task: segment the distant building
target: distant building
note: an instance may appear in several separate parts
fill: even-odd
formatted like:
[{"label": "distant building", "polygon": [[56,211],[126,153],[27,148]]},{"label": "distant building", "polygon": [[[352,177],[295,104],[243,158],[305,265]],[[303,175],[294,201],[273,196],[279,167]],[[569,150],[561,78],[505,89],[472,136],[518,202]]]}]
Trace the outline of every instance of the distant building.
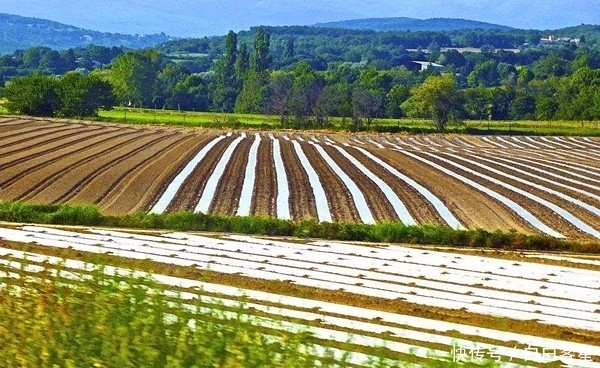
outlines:
[{"label": "distant building", "polygon": [[550,35],[546,38],[541,38],[540,41],[541,44],[566,44],[573,43],[577,45],[579,44],[580,40],[581,39],[574,39],[567,37],[555,37],[554,35]]},{"label": "distant building", "polygon": [[425,71],[423,70],[431,69],[430,68],[440,72],[443,72],[445,68],[444,66],[436,63],[423,61],[412,61],[415,63],[419,65],[420,65],[420,71]]}]

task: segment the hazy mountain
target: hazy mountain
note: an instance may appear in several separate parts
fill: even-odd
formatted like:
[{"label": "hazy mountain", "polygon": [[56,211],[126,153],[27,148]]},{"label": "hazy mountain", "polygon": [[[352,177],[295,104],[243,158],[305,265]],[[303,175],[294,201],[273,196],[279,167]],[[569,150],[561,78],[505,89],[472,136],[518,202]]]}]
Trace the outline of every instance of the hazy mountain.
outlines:
[{"label": "hazy mountain", "polygon": [[258,25],[305,25],[350,19],[392,17],[407,17],[420,19],[437,18],[462,18],[526,29],[555,29],[582,24],[596,24],[600,18],[600,11],[596,0],[502,0],[348,0],[124,0],[0,0],[0,12],[45,18],[80,27],[106,32],[133,34],[162,32],[175,36],[197,37],[207,35],[223,35],[230,29],[237,31]]},{"label": "hazy mountain", "polygon": [[150,47],[169,40],[170,38],[163,34],[149,35],[130,35],[110,33],[104,33],[75,27],[52,21],[42,19],[18,16],[0,13],[0,54],[10,53],[18,49],[24,49],[36,46],[44,46],[59,50],[93,44],[101,46],[123,46],[131,48],[139,48]]},{"label": "hazy mountain", "polygon": [[350,29],[384,31],[403,31],[407,30],[414,31],[446,31],[466,29],[512,29],[509,27],[490,23],[451,18],[433,18],[424,20],[404,17],[398,17],[396,18],[371,18],[322,23],[318,23],[313,26],[318,27],[335,28]]}]

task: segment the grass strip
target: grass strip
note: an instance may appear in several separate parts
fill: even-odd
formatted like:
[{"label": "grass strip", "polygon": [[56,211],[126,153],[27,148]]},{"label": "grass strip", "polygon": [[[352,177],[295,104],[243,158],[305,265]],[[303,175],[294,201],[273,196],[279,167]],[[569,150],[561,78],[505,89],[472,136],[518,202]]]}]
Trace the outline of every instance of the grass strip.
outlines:
[{"label": "grass strip", "polygon": [[[398,119],[379,118],[369,125],[354,125],[350,118],[332,117],[326,125],[320,125],[310,121],[296,122],[292,118],[289,123],[281,124],[279,116],[259,114],[245,114],[185,111],[154,109],[116,108],[111,110],[99,112],[99,116],[93,119],[100,121],[141,125],[162,125],[226,129],[242,129],[275,130],[287,129],[298,130],[319,130],[331,132],[349,131],[358,132],[403,133],[416,134],[439,133],[432,122],[427,120],[406,118]],[[600,128],[597,121],[589,121],[585,122],[575,121],[482,121],[465,121],[455,124],[451,124],[446,127],[446,133],[481,135],[525,135],[600,136]]]},{"label": "grass strip", "polygon": [[316,238],[329,240],[370,242],[375,243],[391,243],[513,250],[563,251],[600,254],[600,242],[591,240],[562,240],[543,235],[528,235],[512,231],[489,231],[481,229],[458,230],[446,226],[432,225],[408,226],[395,222],[385,222],[373,224],[335,222],[331,223],[312,220],[294,221],[263,217],[220,216],[200,213],[182,212],[159,214],[152,214],[144,212],[114,216],[105,215],[94,205],[48,204],[35,204],[23,202],[8,202],[0,201],[0,221],[23,223],[66,225],[97,226],[136,229],[215,232],[270,236],[291,236],[303,238]]}]

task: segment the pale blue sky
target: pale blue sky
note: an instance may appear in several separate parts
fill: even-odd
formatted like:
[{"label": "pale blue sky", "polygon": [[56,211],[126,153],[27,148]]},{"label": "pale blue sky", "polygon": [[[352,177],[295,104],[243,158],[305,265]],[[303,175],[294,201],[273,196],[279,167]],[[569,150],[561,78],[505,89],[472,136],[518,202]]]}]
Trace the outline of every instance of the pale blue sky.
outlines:
[{"label": "pale blue sky", "polygon": [[222,35],[230,29],[237,31],[261,24],[278,25],[295,25],[367,17],[390,17],[403,16],[416,18],[449,17],[471,19],[521,28],[552,29],[582,24],[600,24],[600,12],[596,0],[362,0],[173,0],[104,0],[100,1],[78,0],[0,0],[0,12],[43,18],[94,30],[125,33],[154,33],[163,32],[175,36],[189,36]]}]

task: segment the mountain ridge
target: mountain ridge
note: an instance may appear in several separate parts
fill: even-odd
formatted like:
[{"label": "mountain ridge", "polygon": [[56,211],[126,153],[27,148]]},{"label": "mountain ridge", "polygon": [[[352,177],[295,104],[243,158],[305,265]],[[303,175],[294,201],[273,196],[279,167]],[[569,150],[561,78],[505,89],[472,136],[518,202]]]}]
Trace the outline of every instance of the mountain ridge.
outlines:
[{"label": "mountain ridge", "polygon": [[383,17],[379,18],[365,18],[312,24],[313,27],[371,30],[378,31],[448,31],[466,29],[494,29],[509,30],[514,28],[508,26],[459,18],[435,18],[421,19],[406,17]]},{"label": "mountain ridge", "polygon": [[57,50],[87,46],[91,44],[110,47],[115,46],[122,46],[130,48],[141,48],[150,47],[174,39],[164,34],[146,35],[133,35],[102,32],[86,29],[41,18],[27,17],[4,13],[0,13],[0,54],[10,53],[19,49],[26,49],[32,47],[47,47]]}]

